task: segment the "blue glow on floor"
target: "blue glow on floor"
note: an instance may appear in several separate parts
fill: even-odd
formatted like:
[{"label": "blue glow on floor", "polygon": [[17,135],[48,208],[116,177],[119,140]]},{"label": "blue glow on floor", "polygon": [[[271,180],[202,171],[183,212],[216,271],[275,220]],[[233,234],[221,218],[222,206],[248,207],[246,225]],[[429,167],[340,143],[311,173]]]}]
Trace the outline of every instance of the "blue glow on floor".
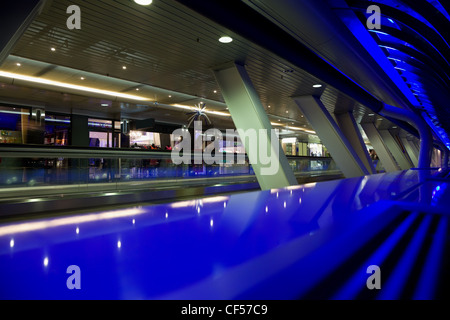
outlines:
[{"label": "blue glow on floor", "polygon": [[[448,196],[435,197],[439,202],[432,203],[432,193],[440,183],[435,182],[421,183],[419,170],[412,170],[364,177],[308,184],[281,189],[214,197],[149,206],[139,206],[123,209],[13,223],[0,225],[0,299],[295,299],[307,293],[392,223],[404,210],[398,204],[419,202],[437,212],[448,212]],[[430,223],[423,223],[398,265],[402,267],[382,287],[387,298],[395,297],[404,283],[401,273],[409,270]],[[383,240],[375,251],[369,255],[381,264],[392,247],[414,219],[414,215],[409,215],[390,236]],[[69,290],[66,283],[70,275],[66,270],[71,266],[79,266],[81,273],[81,289]],[[441,250],[439,240],[429,255],[426,270],[434,269],[439,262],[436,252]],[[348,286],[339,297],[350,298],[354,292],[352,276],[343,283]],[[443,230],[440,226],[436,235],[441,238]],[[422,283],[434,278],[427,277]],[[334,291],[326,294],[333,297]],[[355,270],[362,268],[359,264]]]},{"label": "blue glow on floor", "polygon": [[382,266],[384,261],[414,222],[417,218],[418,214],[413,214],[408,217],[370,258],[368,259],[348,282],[333,298],[334,300],[350,299],[354,299],[360,290],[361,291],[365,287],[367,279],[367,266],[374,265]]}]

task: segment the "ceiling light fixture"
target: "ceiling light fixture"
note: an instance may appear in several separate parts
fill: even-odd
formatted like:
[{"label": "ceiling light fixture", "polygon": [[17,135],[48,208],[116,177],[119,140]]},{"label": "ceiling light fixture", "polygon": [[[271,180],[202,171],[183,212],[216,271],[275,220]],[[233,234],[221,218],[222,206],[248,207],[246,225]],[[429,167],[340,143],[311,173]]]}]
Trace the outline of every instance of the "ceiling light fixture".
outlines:
[{"label": "ceiling light fixture", "polygon": [[152,4],[152,0],[134,0],[134,2],[138,4],[143,6],[147,6],[151,4]]},{"label": "ceiling light fixture", "polygon": [[320,84],[316,84],[312,86],[315,88],[320,88],[323,86]]},{"label": "ceiling light fixture", "polygon": [[[231,115],[228,113],[221,112],[217,111],[209,110],[203,110],[204,113],[212,114],[222,116],[230,117]],[[172,107],[178,108],[186,110],[194,111],[199,110],[195,107],[187,106],[185,105],[173,104]]]},{"label": "ceiling light fixture", "polygon": [[230,37],[228,36],[224,36],[220,38],[219,41],[219,42],[224,43],[230,43],[234,40]]},{"label": "ceiling light fixture", "polygon": [[21,65],[21,63],[16,63],[16,64],[19,68]]},{"label": "ceiling light fixture", "polygon": [[68,83],[30,76],[2,71],[0,71],[0,77],[2,77],[36,83],[52,86],[70,89],[86,92],[95,93],[104,95],[117,97],[141,101],[149,101],[150,99],[138,96],[117,92],[106,90],[99,89],[85,86],[76,85]]},{"label": "ceiling light fixture", "polygon": [[122,66],[122,69],[125,70],[128,68],[126,66]]},{"label": "ceiling light fixture", "polygon": [[85,78],[83,77],[79,78],[82,80],[85,80]]},{"label": "ceiling light fixture", "polygon": [[57,51],[56,50],[56,48],[52,47],[50,50],[53,52]]}]

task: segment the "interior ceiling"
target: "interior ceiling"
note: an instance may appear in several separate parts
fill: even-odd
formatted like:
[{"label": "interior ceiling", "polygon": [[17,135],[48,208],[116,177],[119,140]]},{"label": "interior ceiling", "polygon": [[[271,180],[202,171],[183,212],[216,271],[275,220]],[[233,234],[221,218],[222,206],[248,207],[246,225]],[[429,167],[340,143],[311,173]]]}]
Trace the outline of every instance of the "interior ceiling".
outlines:
[{"label": "interior ceiling", "polygon": [[379,0],[375,1],[355,0],[345,0],[362,24],[367,20],[365,12],[368,5],[378,5],[382,13],[381,30],[372,30],[371,36],[378,46],[382,48],[383,54],[390,62],[390,68],[394,68],[410,92],[414,95],[418,102],[415,108],[425,119],[435,132],[448,147],[450,147],[450,140],[448,134],[450,130],[450,111],[447,105],[450,98],[450,32],[450,17],[447,11],[450,9],[449,1],[409,0]]},{"label": "interior ceiling", "polygon": [[[446,132],[450,131],[450,111],[446,106],[449,99],[449,68],[450,18],[447,12],[450,8],[449,1],[403,0],[322,0],[312,1],[280,0],[276,1],[264,0],[242,0],[249,7],[265,17],[272,23],[301,42],[369,92],[380,101],[395,106],[413,110],[424,117],[439,137],[450,147],[450,142]],[[368,30],[367,21],[372,14],[367,12],[370,5],[377,5],[381,10],[381,30]]]},{"label": "interior ceiling", "polygon": [[[136,102],[121,98],[75,92],[65,89],[56,89],[28,82],[13,81],[0,77],[0,97],[3,102],[41,104],[49,111],[88,113],[102,117],[150,119],[180,124],[187,122],[186,110],[171,108],[172,104],[192,106],[204,100],[208,109],[226,113],[226,106],[210,67],[230,61],[238,61],[244,63],[272,123],[313,130],[290,97],[302,95],[320,95],[322,101],[330,112],[340,112],[353,111],[357,122],[374,122],[382,129],[393,128],[393,124],[377,116],[370,110],[313,76],[212,21],[172,0],[156,0],[148,7],[139,6],[130,0],[75,0],[70,3],[81,7],[81,30],[70,30],[66,27],[68,2],[64,0],[48,1],[42,12],[27,29],[0,68],[4,71],[147,97],[145,102]],[[220,128],[234,128],[230,117],[210,115],[214,125]],[[224,35],[230,36],[235,40],[229,44],[222,44],[217,40]],[[323,88],[312,88],[317,83],[323,84]],[[105,108],[100,105],[105,103],[109,105]]]}]

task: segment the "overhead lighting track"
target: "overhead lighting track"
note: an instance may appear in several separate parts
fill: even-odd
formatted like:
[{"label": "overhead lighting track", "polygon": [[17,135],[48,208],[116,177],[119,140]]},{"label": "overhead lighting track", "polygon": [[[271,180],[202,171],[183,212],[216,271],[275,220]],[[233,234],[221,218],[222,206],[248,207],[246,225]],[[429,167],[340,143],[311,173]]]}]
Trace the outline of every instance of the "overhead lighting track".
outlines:
[{"label": "overhead lighting track", "polygon": [[150,99],[144,97],[106,90],[90,87],[77,85],[64,82],[61,82],[48,79],[30,76],[25,75],[21,74],[2,71],[0,69],[0,77],[25,81],[28,82],[42,84],[55,87],[77,90],[77,91],[93,93],[122,98],[133,100],[142,101],[150,101]]}]

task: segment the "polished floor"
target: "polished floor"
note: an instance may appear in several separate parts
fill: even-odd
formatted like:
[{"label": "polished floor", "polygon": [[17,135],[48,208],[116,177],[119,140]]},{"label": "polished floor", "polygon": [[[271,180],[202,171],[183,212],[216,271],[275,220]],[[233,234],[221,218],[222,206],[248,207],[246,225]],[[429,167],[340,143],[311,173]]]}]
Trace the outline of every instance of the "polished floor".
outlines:
[{"label": "polished floor", "polygon": [[[299,299],[429,299],[445,297],[445,288],[449,280],[447,266],[450,186],[445,173],[410,170],[367,177],[307,184],[278,190],[253,192],[148,206],[136,206],[123,209],[0,224],[0,299]],[[381,289],[368,290],[367,281],[371,275],[366,268],[376,265],[381,269]],[[81,287],[71,289],[75,283]]]}]

